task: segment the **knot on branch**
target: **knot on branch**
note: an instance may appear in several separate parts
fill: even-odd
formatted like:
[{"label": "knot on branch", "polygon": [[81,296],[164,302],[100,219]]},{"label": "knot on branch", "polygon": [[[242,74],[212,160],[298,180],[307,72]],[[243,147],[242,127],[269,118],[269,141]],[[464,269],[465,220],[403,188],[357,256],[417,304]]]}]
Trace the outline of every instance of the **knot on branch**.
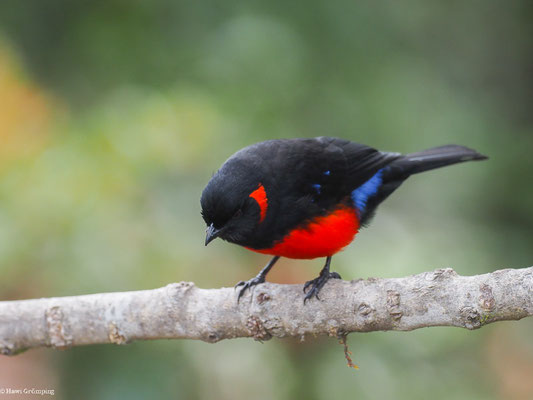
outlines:
[{"label": "knot on branch", "polygon": [[474,308],[469,306],[465,306],[460,309],[460,313],[464,320],[464,325],[466,329],[473,330],[481,327],[481,316],[478,310]]},{"label": "knot on branch", "polygon": [[387,290],[387,309],[389,314],[394,321],[398,321],[402,318],[403,314],[400,308],[400,293],[394,290]]},{"label": "knot on branch", "polygon": [[271,298],[269,294],[267,293],[263,293],[262,291],[257,297],[257,301],[259,305],[261,305],[266,302],[271,300]]},{"label": "knot on branch", "polygon": [[357,310],[361,316],[366,317],[375,312],[375,309],[365,302],[362,302],[357,308]]},{"label": "knot on branch", "polygon": [[67,327],[65,326],[63,312],[59,306],[55,306],[46,310],[45,314],[46,318],[47,330],[50,345],[55,348],[59,349],[66,348],[72,345],[72,338],[68,331]]},{"label": "knot on branch", "polygon": [[128,342],[126,337],[122,334],[117,325],[113,322],[112,321],[109,325],[108,337],[109,337],[110,342],[116,344],[120,345],[125,344]]},{"label": "knot on branch", "polygon": [[250,334],[255,340],[260,341],[265,341],[271,339],[272,335],[268,332],[260,318],[254,316],[250,316],[246,322],[246,327]]},{"label": "knot on branch", "polygon": [[492,288],[488,285],[487,284],[483,284],[480,286],[480,290],[481,294],[479,299],[479,303],[482,308],[487,311],[491,311],[494,307],[496,302],[495,301],[493,294]]},{"label": "knot on branch", "polygon": [[440,280],[453,278],[459,275],[451,268],[440,268],[442,269],[437,269],[433,271],[433,275],[432,279],[437,281]]},{"label": "knot on branch", "polygon": [[194,283],[192,282],[188,282],[182,281],[182,282],[167,284],[166,288],[170,297],[175,301],[177,301],[181,300],[184,295],[188,293],[191,289],[195,287]]},{"label": "knot on branch", "polygon": [[9,355],[7,356],[14,355],[16,352],[16,348],[14,344],[9,342],[4,341],[0,341],[0,354],[5,355]]}]

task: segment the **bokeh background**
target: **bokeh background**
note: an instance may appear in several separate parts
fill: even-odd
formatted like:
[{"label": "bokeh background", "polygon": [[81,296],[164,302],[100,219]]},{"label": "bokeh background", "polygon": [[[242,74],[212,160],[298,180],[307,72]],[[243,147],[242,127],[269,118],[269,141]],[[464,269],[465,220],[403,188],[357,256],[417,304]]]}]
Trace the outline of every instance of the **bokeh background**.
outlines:
[{"label": "bokeh background", "polygon": [[[533,5],[529,0],[424,2],[340,1],[128,1],[8,0],[0,2],[0,299],[5,300],[154,288],[185,279],[205,288],[227,286],[255,275],[268,258],[219,241],[205,248],[199,201],[201,190],[213,172],[232,153],[245,145],[272,138],[330,135],[351,139],[390,151],[410,152],[448,143],[466,144],[490,156],[490,161],[450,167],[412,178],[381,207],[374,221],[347,250],[334,259],[334,267],[344,278],[398,277],[442,267],[454,267],[459,274],[479,274],[506,267],[517,268],[533,265]],[[350,334],[349,342],[358,371],[347,368],[342,348],[332,337],[300,342],[274,339],[263,344],[242,338],[213,345],[190,341],[141,342],[125,346],[102,345],[61,351],[42,349],[0,360],[0,387],[55,388],[55,399],[334,399],[533,399],[533,320],[493,324],[473,332],[450,328],[434,328],[408,332]],[[316,276],[323,262],[282,260],[269,277],[273,282],[303,282]]]}]

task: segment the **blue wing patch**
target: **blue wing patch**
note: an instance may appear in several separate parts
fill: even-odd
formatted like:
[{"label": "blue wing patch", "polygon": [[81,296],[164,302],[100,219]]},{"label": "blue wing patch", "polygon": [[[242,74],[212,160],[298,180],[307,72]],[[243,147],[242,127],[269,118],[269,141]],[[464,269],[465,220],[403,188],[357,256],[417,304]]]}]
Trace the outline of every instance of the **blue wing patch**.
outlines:
[{"label": "blue wing patch", "polygon": [[361,214],[363,213],[366,207],[368,199],[373,196],[377,194],[378,190],[381,185],[383,181],[383,170],[381,169],[373,176],[367,181],[356,189],[351,193],[351,197],[354,204]]}]

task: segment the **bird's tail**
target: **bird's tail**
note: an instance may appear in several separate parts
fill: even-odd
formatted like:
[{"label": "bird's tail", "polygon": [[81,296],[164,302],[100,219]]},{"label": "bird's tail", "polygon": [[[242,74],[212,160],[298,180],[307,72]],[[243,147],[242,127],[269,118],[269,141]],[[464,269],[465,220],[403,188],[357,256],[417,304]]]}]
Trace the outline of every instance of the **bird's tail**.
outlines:
[{"label": "bird's tail", "polygon": [[467,147],[456,145],[447,145],[401,156],[382,169],[381,184],[375,196],[368,198],[367,209],[361,217],[361,224],[367,224],[372,217],[374,211],[377,206],[400,186],[410,175],[458,163],[474,160],[482,160],[487,159],[487,157]]},{"label": "bird's tail", "polygon": [[447,145],[429,149],[419,152],[408,154],[390,164],[404,173],[402,174],[409,175],[414,174],[458,163],[475,160],[483,160],[489,158],[474,150],[463,146],[455,145]]}]

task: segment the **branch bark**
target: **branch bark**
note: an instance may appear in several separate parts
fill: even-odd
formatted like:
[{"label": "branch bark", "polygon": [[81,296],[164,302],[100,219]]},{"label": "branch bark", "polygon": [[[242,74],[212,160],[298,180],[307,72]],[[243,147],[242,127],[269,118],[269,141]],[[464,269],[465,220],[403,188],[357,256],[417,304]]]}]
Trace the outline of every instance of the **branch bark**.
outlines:
[{"label": "branch bark", "polygon": [[457,275],[452,269],[442,269],[398,279],[374,279],[349,281],[330,280],[320,294],[320,301],[315,299],[303,304],[302,285],[283,285],[267,283],[256,286],[237,303],[237,293],[233,288],[201,289],[188,282],[174,283],[158,289],[129,292],[97,294],[69,297],[0,302],[0,354],[13,355],[27,348],[50,346],[55,348],[104,343],[124,344],[136,340],[165,339],[197,339],[209,342],[241,337],[252,337],[257,340],[267,340],[273,337],[301,337],[323,335],[342,336],[348,333],[392,330],[405,331],[434,326],[451,326],[475,329],[496,321],[516,320],[533,315],[533,267],[521,269],[506,269],[487,274],[467,277]]}]

